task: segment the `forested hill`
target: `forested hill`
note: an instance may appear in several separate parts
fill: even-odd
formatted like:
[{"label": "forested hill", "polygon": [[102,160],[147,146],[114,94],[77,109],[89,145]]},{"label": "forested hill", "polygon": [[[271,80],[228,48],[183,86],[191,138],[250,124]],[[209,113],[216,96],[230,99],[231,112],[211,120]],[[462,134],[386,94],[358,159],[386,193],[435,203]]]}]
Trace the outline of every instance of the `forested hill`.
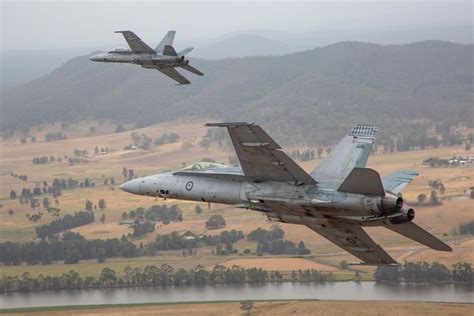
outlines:
[{"label": "forested hill", "polygon": [[192,64],[206,74],[201,78],[180,69],[193,83],[187,86],[176,86],[172,80],[153,70],[147,70],[134,65],[101,64],[88,61],[88,56],[77,57],[67,62],[46,76],[5,92],[2,100],[1,131],[21,129],[40,124],[59,121],[76,121],[87,118],[112,120],[144,126],[158,122],[178,119],[203,117],[216,120],[246,120],[261,123],[281,140],[288,141],[330,143],[340,136],[333,133],[334,129],[344,130],[357,123],[379,124],[388,130],[393,130],[401,120],[428,119],[437,122],[464,122],[472,125],[473,46],[437,41],[427,41],[404,45],[390,45],[386,46],[356,42],[345,42],[288,55],[207,61],[191,59]]}]

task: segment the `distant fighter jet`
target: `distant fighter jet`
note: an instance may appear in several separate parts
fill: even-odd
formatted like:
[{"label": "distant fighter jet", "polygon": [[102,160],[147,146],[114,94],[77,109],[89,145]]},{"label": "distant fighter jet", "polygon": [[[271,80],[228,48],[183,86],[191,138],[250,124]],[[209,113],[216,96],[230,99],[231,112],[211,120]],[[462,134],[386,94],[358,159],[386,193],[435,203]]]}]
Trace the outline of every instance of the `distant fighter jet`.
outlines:
[{"label": "distant fighter jet", "polygon": [[190,81],[180,74],[175,68],[180,67],[197,75],[203,76],[204,74],[189,64],[189,60],[184,58],[193,48],[186,48],[177,53],[172,46],[176,31],[169,31],[154,50],[145,43],[135,34],[131,31],[115,31],[122,34],[130,47],[130,49],[119,48],[107,53],[101,53],[90,57],[90,61],[103,62],[126,63],[131,63],[140,65],[145,68],[156,69],[181,84],[190,84]]},{"label": "distant fighter jet", "polygon": [[232,167],[214,163],[198,163],[180,170],[134,179],[123,184],[119,187],[126,192],[142,195],[166,198],[227,204],[240,208],[263,212],[270,221],[304,225],[363,261],[367,265],[387,265],[396,264],[395,260],[368,236],[363,227],[382,226],[436,250],[451,251],[450,247],[414,223],[415,212],[412,208],[406,207],[399,192],[419,174],[415,171],[403,170],[381,178],[377,171],[365,167],[375,139],[378,127],[366,125],[356,125],[329,154],[311,174],[307,173],[284,153],[279,145],[259,126],[252,123],[235,122],[233,123],[210,123],[205,126],[227,127],[229,134],[242,168]]}]

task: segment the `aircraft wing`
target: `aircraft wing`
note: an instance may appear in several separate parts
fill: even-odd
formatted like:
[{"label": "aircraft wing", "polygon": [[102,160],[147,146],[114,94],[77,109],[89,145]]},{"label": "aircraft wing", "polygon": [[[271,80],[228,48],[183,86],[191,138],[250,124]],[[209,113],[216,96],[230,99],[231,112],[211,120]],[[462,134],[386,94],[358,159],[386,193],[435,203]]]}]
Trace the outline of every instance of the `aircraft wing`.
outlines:
[{"label": "aircraft wing", "polygon": [[157,67],[156,69],[162,73],[178,82],[180,84],[190,84],[190,81],[187,79],[182,75],[175,69],[172,67],[160,67],[162,68]]},{"label": "aircraft wing", "polygon": [[429,247],[436,250],[443,251],[452,251],[451,247],[428,232],[413,222],[408,222],[402,224],[394,225],[390,225],[384,226],[387,228],[395,232]]},{"label": "aircraft wing", "polygon": [[397,195],[410,183],[414,180],[415,177],[419,175],[419,173],[415,171],[409,170],[402,170],[393,173],[387,176],[383,177],[382,182],[385,191],[387,191]]},{"label": "aircraft wing", "polygon": [[227,128],[241,166],[245,176],[258,182],[265,181],[269,181],[292,182],[296,184],[316,184],[317,182],[299,166],[284,153],[279,145],[259,126],[252,123],[235,122],[233,123],[209,123],[205,126],[223,127]]},{"label": "aircraft wing", "polygon": [[364,168],[365,167],[375,139],[375,135],[378,130],[377,126],[363,125],[356,125],[351,130],[318,166],[311,174],[318,182],[323,187],[333,189],[337,189],[349,174],[350,174],[354,167]]},{"label": "aircraft wing", "polygon": [[122,34],[130,47],[133,53],[141,54],[142,53],[155,53],[155,51],[140,39],[134,32],[130,31],[117,31],[114,33],[122,33]]},{"label": "aircraft wing", "polygon": [[188,64],[183,64],[185,65],[181,65],[180,67],[197,75],[204,76],[204,74],[202,72]]},{"label": "aircraft wing", "polygon": [[360,226],[342,227],[324,227],[313,225],[308,225],[308,227],[322,236],[361,260],[365,263],[371,265],[397,264],[397,263],[382,247],[375,243],[365,231]]}]

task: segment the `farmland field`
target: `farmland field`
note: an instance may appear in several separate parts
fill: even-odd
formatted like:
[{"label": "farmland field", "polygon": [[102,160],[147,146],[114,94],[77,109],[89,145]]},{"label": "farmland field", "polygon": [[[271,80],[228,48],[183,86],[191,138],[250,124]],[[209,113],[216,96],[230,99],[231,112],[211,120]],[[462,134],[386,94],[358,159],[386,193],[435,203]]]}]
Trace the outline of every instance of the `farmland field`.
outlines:
[{"label": "farmland field", "polygon": [[[43,181],[52,182],[54,178],[72,178],[79,181],[87,179],[95,183],[95,187],[64,190],[54,206],[61,209],[61,216],[83,210],[85,201],[89,200],[96,204],[99,199],[105,199],[108,205],[104,211],[97,210],[95,223],[72,229],[89,239],[119,238],[133,230],[126,225],[119,225],[122,213],[141,207],[147,208],[155,204],[178,205],[182,211],[184,220],[160,226],[152,233],[134,241],[137,245],[153,241],[158,234],[190,231],[196,234],[218,234],[225,230],[241,230],[246,234],[259,227],[267,229],[277,225],[285,230],[285,238],[296,242],[303,241],[311,253],[302,266],[312,266],[337,271],[340,260],[358,261],[304,226],[270,223],[259,213],[223,205],[165,200],[128,194],[118,189],[118,184],[124,181],[122,167],[134,169],[136,175],[141,176],[179,168],[204,158],[211,158],[218,162],[228,164],[233,151],[226,143],[220,145],[213,141],[208,149],[200,146],[200,140],[206,132],[205,121],[181,121],[171,123],[164,123],[137,130],[114,133],[111,124],[94,122],[82,123],[68,127],[66,140],[47,142],[42,141],[44,133],[61,130],[59,125],[47,126],[36,131],[38,142],[21,144],[18,138],[1,141],[0,173],[0,241],[18,241],[23,242],[35,240],[35,227],[48,223],[55,218],[45,210],[41,219],[36,222],[29,221],[26,215],[36,213],[29,205],[21,205],[18,200],[9,198],[11,189],[19,193],[23,187],[31,188],[41,187]],[[454,251],[450,253],[436,252],[383,228],[368,228],[368,232],[399,261],[439,261],[449,266],[458,261],[474,262],[474,238],[457,234],[459,225],[474,220],[474,209],[473,200],[469,198],[469,188],[474,186],[474,167],[431,168],[421,162],[430,157],[450,158],[455,155],[469,155],[462,146],[457,146],[388,154],[376,154],[371,156],[368,166],[377,170],[383,176],[400,169],[418,170],[420,175],[404,192],[404,198],[409,202],[415,202],[420,192],[429,195],[432,190],[427,181],[439,179],[445,184],[445,193],[438,192],[438,197],[442,199],[442,205],[436,206],[416,207],[416,222],[450,244]],[[267,259],[275,270],[289,270],[298,260],[280,256],[255,257],[256,243],[241,239],[235,246],[240,253],[223,257],[213,255],[211,247],[199,247],[195,256],[185,256],[179,251],[160,251],[156,257],[144,257],[128,259],[108,259],[105,263],[83,262],[73,265],[58,263],[46,266],[28,266],[0,267],[2,274],[11,275],[28,271],[34,274],[59,274],[73,269],[85,274],[98,275],[102,266],[109,266],[121,271],[127,265],[134,267],[167,263],[175,267],[191,268],[199,264],[208,267],[221,263],[248,266],[268,266]],[[132,143],[132,132],[146,135],[153,139],[165,133],[176,132],[180,137],[178,142],[159,146],[152,146],[150,150],[125,150],[124,147]],[[37,165],[32,164],[32,158],[41,156],[74,157],[74,149],[87,150],[89,163],[69,164],[66,160]],[[223,215],[227,224],[224,229],[207,230],[204,223],[210,216],[216,214]],[[311,171],[321,160],[316,159],[311,161],[299,162],[305,170]],[[94,154],[95,147],[108,147],[109,153]],[[198,204],[203,208],[204,212],[198,215],[193,208]],[[114,177],[116,185],[104,184],[104,180]],[[13,175],[28,175],[27,181],[20,180]],[[244,258],[241,254],[244,249],[249,249],[251,254]],[[96,132],[89,134],[89,126],[96,126]],[[98,218],[105,213],[105,222],[101,223]],[[305,148],[289,147],[288,151]],[[360,268],[369,272],[373,268]]]}]

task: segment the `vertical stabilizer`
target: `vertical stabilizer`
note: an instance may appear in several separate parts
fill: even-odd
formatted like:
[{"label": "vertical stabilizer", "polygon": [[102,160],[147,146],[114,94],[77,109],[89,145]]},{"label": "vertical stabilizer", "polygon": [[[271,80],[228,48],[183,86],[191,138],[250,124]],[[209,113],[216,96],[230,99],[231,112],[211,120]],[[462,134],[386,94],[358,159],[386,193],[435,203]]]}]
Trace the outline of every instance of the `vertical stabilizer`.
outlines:
[{"label": "vertical stabilizer", "polygon": [[166,46],[172,46],[176,32],[174,31],[168,31],[166,35],[165,36],[156,47],[155,50],[156,52],[161,54]]},{"label": "vertical stabilizer", "polygon": [[365,167],[375,139],[375,136],[378,130],[377,126],[363,125],[356,125],[351,130],[338,144],[311,174],[318,182],[322,187],[335,189],[339,187],[355,167],[361,168]]}]

